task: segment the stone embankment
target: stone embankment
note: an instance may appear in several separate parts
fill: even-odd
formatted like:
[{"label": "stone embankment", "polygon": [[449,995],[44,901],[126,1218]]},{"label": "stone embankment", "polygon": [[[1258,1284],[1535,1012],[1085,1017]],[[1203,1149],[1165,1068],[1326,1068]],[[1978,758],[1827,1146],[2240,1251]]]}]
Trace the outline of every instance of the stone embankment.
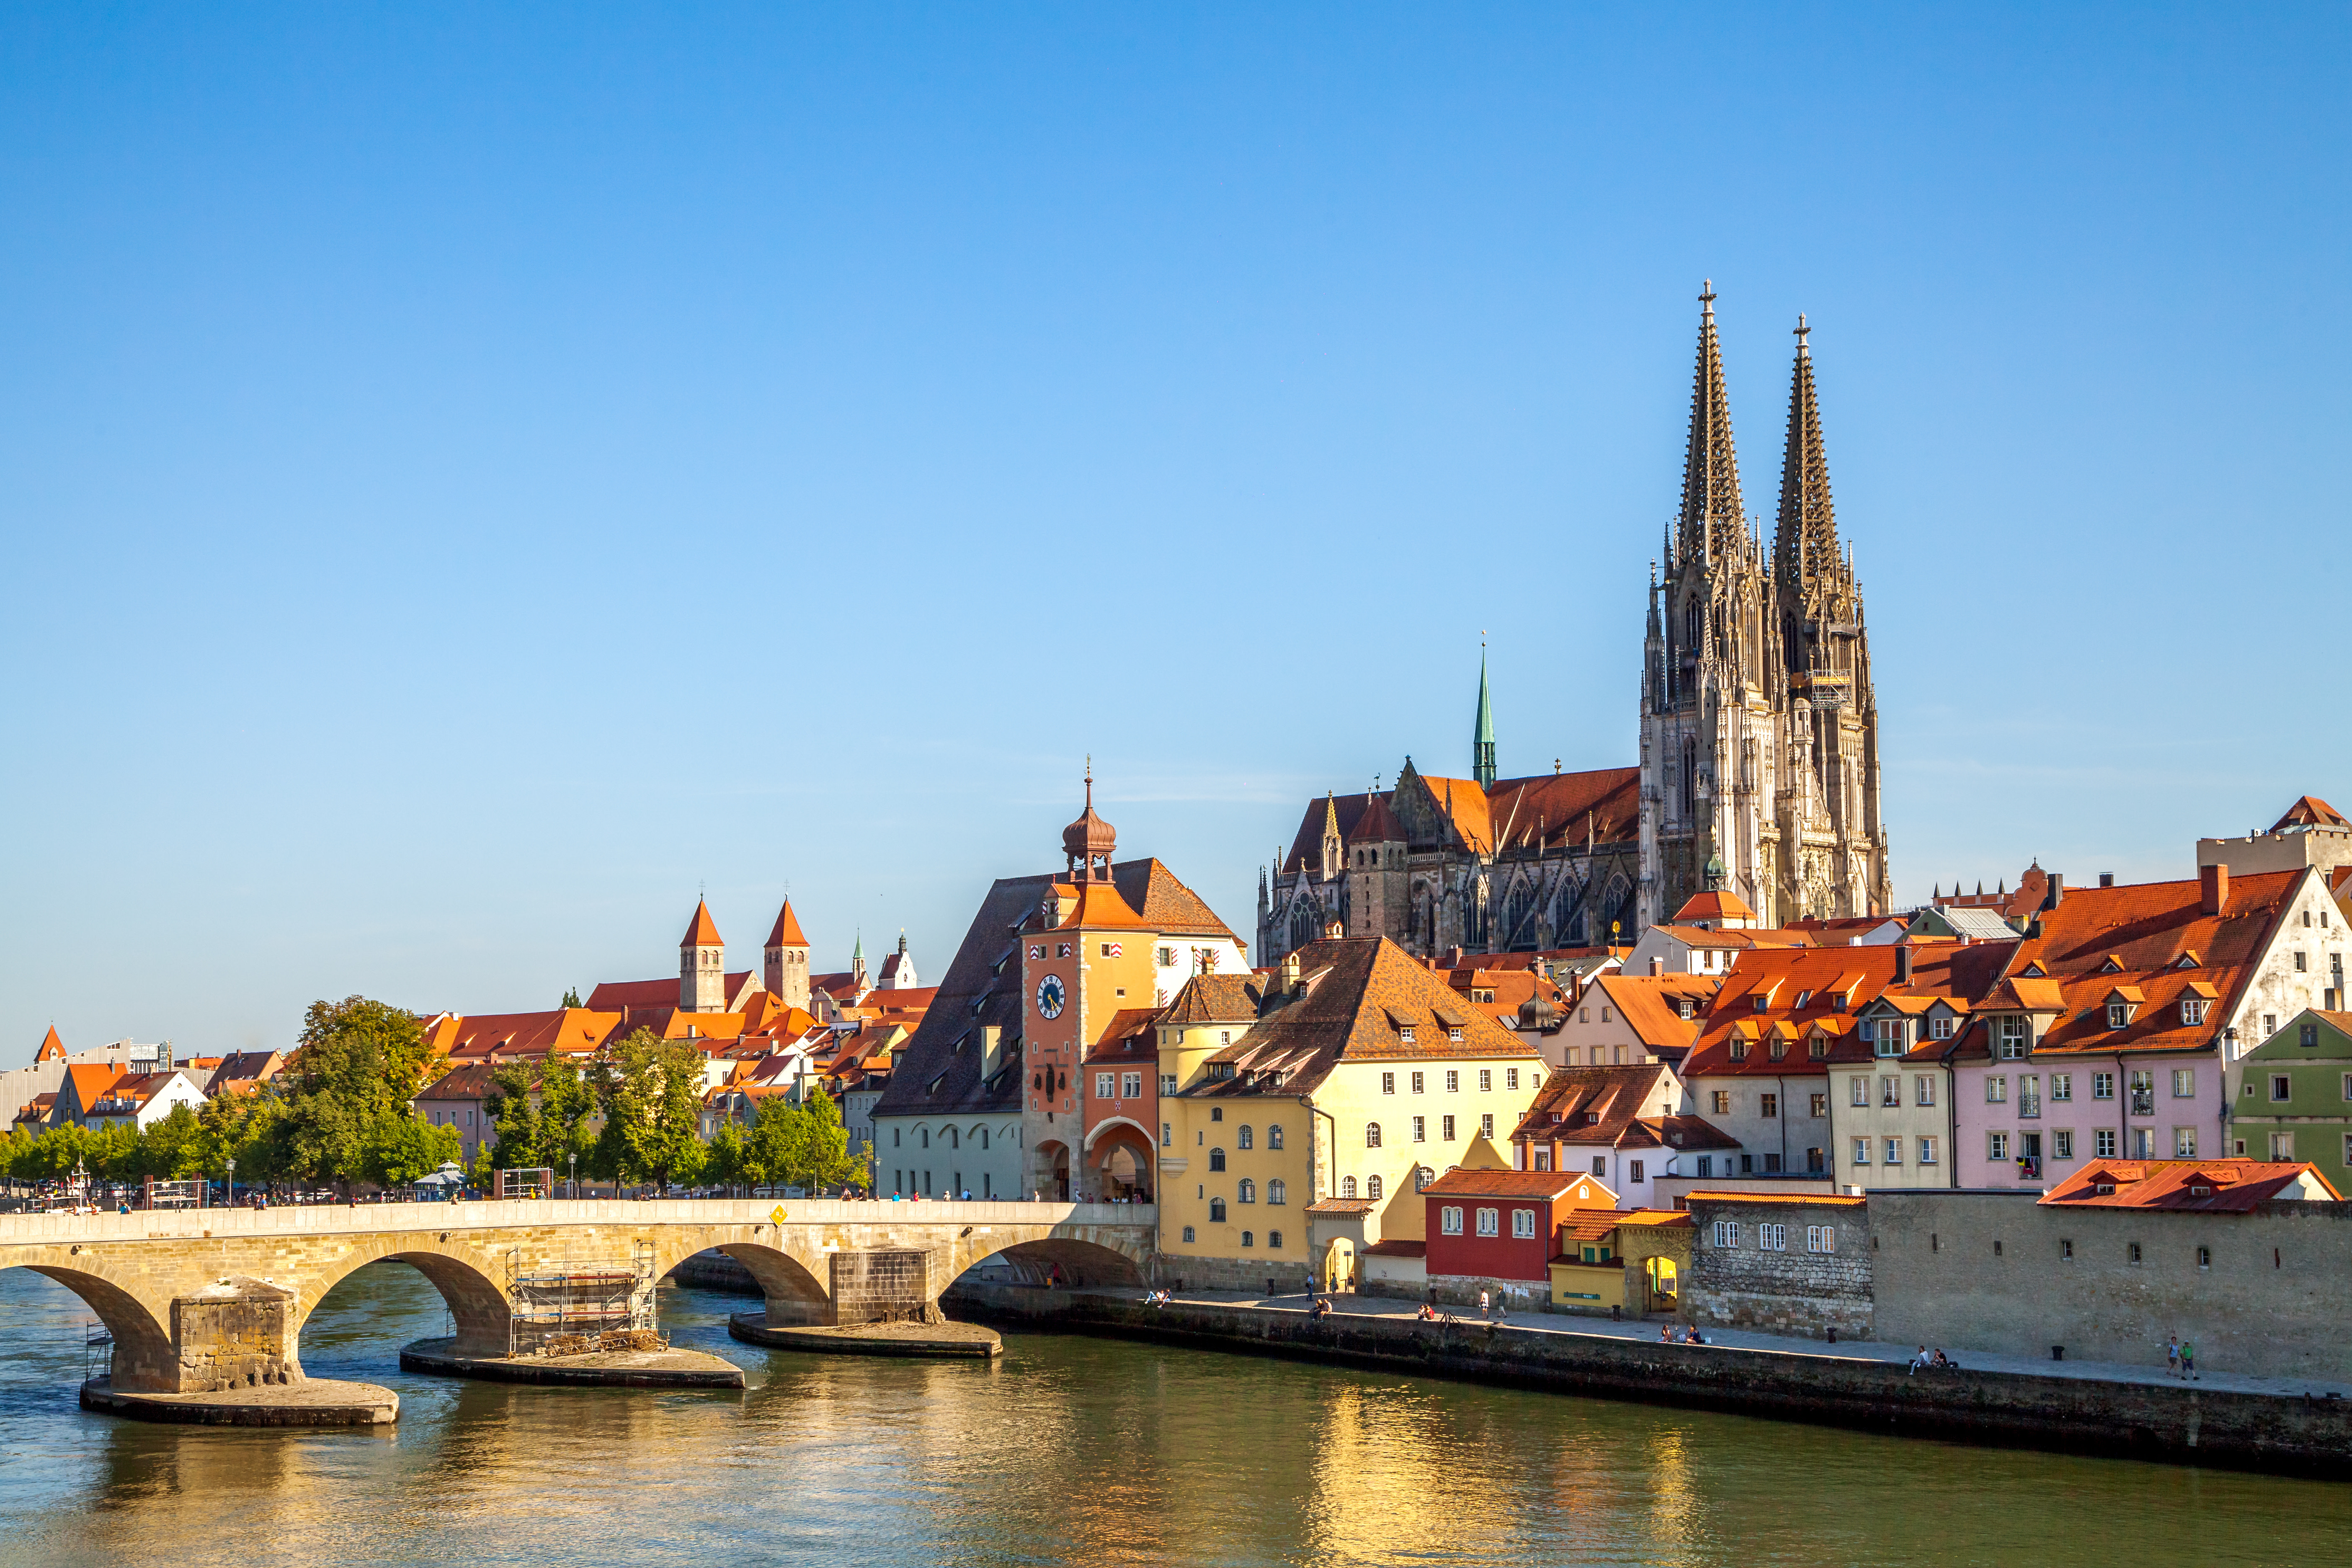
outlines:
[{"label": "stone embankment", "polygon": [[681,1348],[608,1351],[565,1356],[475,1357],[454,1353],[455,1340],[444,1338],[415,1341],[401,1349],[400,1363],[403,1371],[520,1384],[573,1386],[740,1389],[746,1385],[742,1371],[720,1357]]},{"label": "stone embankment", "polygon": [[104,1377],[83,1384],[79,1401],[84,1410],[155,1422],[219,1426],[302,1427],[389,1425],[396,1420],[400,1402],[396,1394],[380,1385],[325,1379],[307,1379],[291,1384],[180,1394],[152,1394],[112,1388]]},{"label": "stone embankment", "polygon": [[915,1358],[989,1358],[1003,1354],[1003,1341],[998,1332],[976,1323],[948,1321],[873,1321],[839,1326],[769,1325],[762,1312],[732,1314],[730,1323],[730,1336],[743,1342],[815,1353],[841,1353]]},{"label": "stone embankment", "polygon": [[2109,1382],[2008,1372],[1951,1370],[1911,1375],[1904,1364],[1823,1353],[1682,1345],[1596,1334],[1343,1312],[1315,1320],[1298,1309],[1180,1300],[1161,1306],[1108,1293],[958,1285],[942,1301],[958,1315],[1003,1323],[1079,1330],[1213,1349],[1250,1352],[1592,1396],[1708,1408],[1888,1432],[2342,1478],[2352,1457],[2352,1400],[2220,1391],[2197,1385]]}]

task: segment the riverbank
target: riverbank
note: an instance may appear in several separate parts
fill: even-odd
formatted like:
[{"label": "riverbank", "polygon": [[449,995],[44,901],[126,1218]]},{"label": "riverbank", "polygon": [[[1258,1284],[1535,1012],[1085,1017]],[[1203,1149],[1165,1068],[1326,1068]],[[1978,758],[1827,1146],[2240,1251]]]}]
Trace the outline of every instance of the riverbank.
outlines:
[{"label": "riverbank", "polygon": [[1271,1354],[1560,1393],[1727,1411],[1893,1433],[2342,1479],[2352,1454],[2352,1398],[2198,1383],[2102,1377],[2074,1365],[2063,1374],[1980,1366],[1913,1374],[1903,1362],[1793,1341],[1780,1348],[1721,1342],[1696,1346],[1660,1342],[1655,1324],[1597,1324],[1541,1314],[1500,1322],[1421,1322],[1393,1301],[1339,1296],[1329,1317],[1309,1318],[1300,1297],[1283,1303],[1184,1296],[1157,1307],[1129,1294],[960,1284],[941,1302],[959,1316],[1003,1324],[1074,1330],[1213,1349]]}]

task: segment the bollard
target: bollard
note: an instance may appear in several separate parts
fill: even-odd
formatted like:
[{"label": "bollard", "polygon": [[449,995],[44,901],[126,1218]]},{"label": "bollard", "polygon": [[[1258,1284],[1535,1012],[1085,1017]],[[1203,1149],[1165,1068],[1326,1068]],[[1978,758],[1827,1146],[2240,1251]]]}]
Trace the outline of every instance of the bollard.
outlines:
[{"label": "bollard", "polygon": [[2061,1345],[2052,1345],[2052,1359],[2055,1362],[2063,1360],[2064,1347]]}]

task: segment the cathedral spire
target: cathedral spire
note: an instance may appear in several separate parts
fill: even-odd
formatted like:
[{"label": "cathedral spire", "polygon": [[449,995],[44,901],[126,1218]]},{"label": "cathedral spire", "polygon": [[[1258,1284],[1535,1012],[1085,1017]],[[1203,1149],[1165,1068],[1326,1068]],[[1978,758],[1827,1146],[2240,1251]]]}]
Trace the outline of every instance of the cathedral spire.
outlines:
[{"label": "cathedral spire", "polygon": [[1676,553],[1679,560],[1697,555],[1713,560],[1730,560],[1746,531],[1717,325],[1712,308],[1716,296],[1709,279],[1699,298],[1703,306]]},{"label": "cathedral spire", "polygon": [[1810,330],[1801,313],[1794,334],[1797,340],[1776,544],[1776,574],[1784,586],[1802,599],[1811,599],[1842,567],[1821,430],[1813,372],[1807,340]]},{"label": "cathedral spire", "polygon": [[1474,777],[1483,789],[1491,789],[1496,780],[1496,745],[1485,649],[1482,643],[1481,665],[1474,735]]}]

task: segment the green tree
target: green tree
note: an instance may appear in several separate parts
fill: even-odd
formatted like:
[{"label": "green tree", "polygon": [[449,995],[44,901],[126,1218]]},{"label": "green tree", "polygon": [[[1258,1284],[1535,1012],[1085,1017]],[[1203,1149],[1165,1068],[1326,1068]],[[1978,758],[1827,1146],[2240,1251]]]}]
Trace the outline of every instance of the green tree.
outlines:
[{"label": "green tree", "polygon": [[492,1075],[493,1091],[484,1099],[484,1110],[496,1130],[495,1164],[504,1169],[526,1169],[552,1163],[545,1156],[546,1131],[540,1108],[534,1101],[530,1069],[520,1063],[501,1065]]},{"label": "green tree", "polygon": [[706,1181],[725,1186],[732,1196],[732,1189],[744,1179],[747,1142],[738,1126],[730,1120],[720,1126],[707,1144],[702,1177]]},{"label": "green tree", "polygon": [[583,1005],[575,985],[574,987],[567,987],[561,1005],[564,1009],[577,1009]]},{"label": "green tree", "polygon": [[625,1182],[652,1181],[662,1184],[692,1180],[702,1165],[704,1152],[698,1134],[705,1059],[698,1047],[687,1041],[664,1041],[642,1026],[621,1043],[602,1066],[598,1078],[605,1123],[595,1148],[600,1172]]},{"label": "green tree", "polygon": [[288,1110],[274,1151],[287,1174],[337,1182],[347,1194],[361,1181],[389,1179],[388,1158],[401,1166],[415,1135],[396,1124],[420,1121],[408,1103],[426,1080],[431,1058],[419,1020],[405,1010],[354,995],[340,1003],[316,1002],[309,1008],[296,1050],[282,1076]]},{"label": "green tree", "polygon": [[194,1176],[204,1172],[205,1135],[197,1112],[183,1103],[142,1131],[127,1162],[137,1177],[169,1180]]},{"label": "green tree", "polygon": [[541,1076],[540,1110],[544,1163],[555,1170],[560,1179],[571,1176],[574,1156],[581,1169],[594,1173],[593,1153],[599,1125],[597,1087],[575,1058],[551,1056]]},{"label": "green tree", "polygon": [[848,1153],[846,1131],[835,1100],[812,1083],[800,1109],[802,1113],[794,1151],[795,1158],[790,1181],[812,1193],[864,1179],[866,1160]]},{"label": "green tree", "polygon": [[406,1186],[438,1169],[444,1163],[460,1159],[463,1141],[455,1127],[433,1125],[420,1115],[384,1114],[373,1121],[363,1165],[369,1178],[390,1186]]}]

